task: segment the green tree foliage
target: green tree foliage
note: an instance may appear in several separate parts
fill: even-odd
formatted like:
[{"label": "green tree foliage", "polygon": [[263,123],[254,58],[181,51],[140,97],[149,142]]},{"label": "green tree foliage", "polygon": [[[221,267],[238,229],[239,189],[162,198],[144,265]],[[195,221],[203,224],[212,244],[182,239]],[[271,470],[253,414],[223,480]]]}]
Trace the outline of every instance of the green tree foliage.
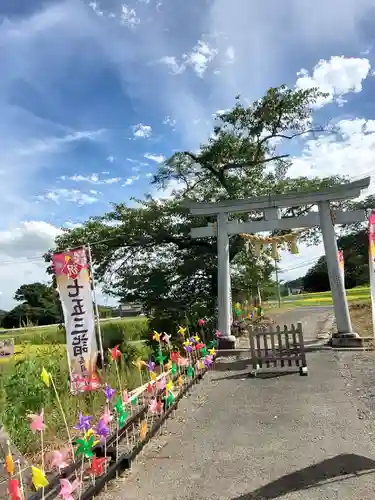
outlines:
[{"label": "green tree foliage", "polygon": [[[343,236],[338,239],[338,247],[343,250],[344,255],[345,275],[345,287],[348,289],[365,284],[369,283],[369,272],[368,239],[368,232],[366,228],[358,231],[352,232]],[[328,275],[327,265],[325,256],[322,256],[314,266],[310,268],[302,280],[304,290],[310,292],[318,292],[330,290]]]},{"label": "green tree foliage", "polygon": [[15,292],[14,299],[21,303],[7,313],[2,319],[2,327],[9,328],[19,327],[27,324],[40,325],[44,325],[58,323],[62,321],[62,311],[59,299],[56,291],[52,286],[41,283],[24,284]]},{"label": "green tree foliage", "polygon": [[[214,221],[211,217],[192,217],[180,202],[184,199],[211,202],[232,198],[253,197],[298,190],[320,190],[341,181],[339,177],[289,179],[286,174],[291,163],[287,150],[289,141],[303,134],[315,131],[310,129],[312,105],[321,94],[316,89],[293,90],[283,87],[269,89],[265,96],[249,106],[244,106],[238,96],[232,110],[218,116],[212,137],[195,152],[178,152],[161,165],[153,180],[154,187],[174,189],[169,199],[156,199],[149,195],[142,200],[133,200],[134,207],[124,203],[114,204],[112,210],[100,217],[92,217],[81,227],[63,232],[56,240],[57,247],[63,249],[91,242],[96,276],[106,291],[125,301],[141,302],[146,311],[153,310],[156,317],[172,316],[175,321],[180,321],[188,310],[191,317],[214,314],[217,289],[217,250],[215,238],[192,240],[189,235],[191,227],[198,227]],[[269,276],[270,264],[266,257],[262,262],[250,254],[247,258],[247,276],[257,273],[265,277]],[[230,239],[230,258],[233,265],[244,250],[244,242],[238,235]],[[312,207],[290,207],[282,212],[284,217],[307,213]],[[254,212],[233,216],[240,221],[259,220],[261,214]],[[310,239],[315,234],[310,231],[305,236]]]}]

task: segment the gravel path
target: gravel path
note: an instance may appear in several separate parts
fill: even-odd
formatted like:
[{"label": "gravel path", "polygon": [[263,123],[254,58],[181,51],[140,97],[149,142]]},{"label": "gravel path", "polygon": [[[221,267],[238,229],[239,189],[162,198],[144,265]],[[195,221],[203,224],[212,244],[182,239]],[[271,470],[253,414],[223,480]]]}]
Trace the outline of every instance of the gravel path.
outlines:
[{"label": "gravel path", "polygon": [[[217,361],[216,366],[180,405],[173,418],[167,422],[162,434],[151,442],[128,476],[112,483],[101,500],[191,500],[240,500],[263,499],[308,500],[372,500],[375,489],[375,426],[372,412],[375,408],[375,353],[322,351],[308,354],[309,377],[301,377],[297,374],[280,375],[267,378],[249,379],[247,362],[225,359]],[[323,311],[313,312],[309,322],[303,316],[306,311],[288,311],[290,321],[307,321],[306,326],[313,337],[315,330],[312,325]]]}]

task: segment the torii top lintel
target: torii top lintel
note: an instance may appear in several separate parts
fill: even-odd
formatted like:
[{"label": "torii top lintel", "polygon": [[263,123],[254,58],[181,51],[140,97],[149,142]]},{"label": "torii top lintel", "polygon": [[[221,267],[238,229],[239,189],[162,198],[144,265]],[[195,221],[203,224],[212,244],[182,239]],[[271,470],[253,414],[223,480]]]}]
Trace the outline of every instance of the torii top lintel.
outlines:
[{"label": "torii top lintel", "polygon": [[235,213],[246,212],[254,210],[263,210],[271,208],[278,208],[296,206],[300,206],[308,204],[314,204],[323,201],[335,201],[345,199],[352,199],[358,197],[364,189],[368,188],[370,183],[371,177],[367,177],[350,183],[337,185],[322,191],[309,191],[303,192],[303,191],[277,195],[262,196],[257,198],[253,198],[238,200],[226,200],[215,203],[202,203],[186,200],[182,202],[182,206],[190,209],[191,215],[199,216],[206,215],[214,215],[222,213]]}]

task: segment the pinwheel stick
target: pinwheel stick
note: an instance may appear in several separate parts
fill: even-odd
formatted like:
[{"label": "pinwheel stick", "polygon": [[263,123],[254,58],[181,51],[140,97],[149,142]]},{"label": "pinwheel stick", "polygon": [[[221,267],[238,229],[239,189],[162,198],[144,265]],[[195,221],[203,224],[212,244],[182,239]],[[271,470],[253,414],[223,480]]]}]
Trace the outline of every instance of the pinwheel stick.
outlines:
[{"label": "pinwheel stick", "polygon": [[118,363],[116,359],[114,360],[115,364],[116,372],[119,388],[122,395],[122,388],[120,376],[118,365]]},{"label": "pinwheel stick", "polygon": [[[44,433],[43,428],[40,432],[41,442],[41,454],[42,470],[43,474],[45,474],[45,470],[44,455]],[[42,500],[46,499],[45,498],[45,490],[43,485],[42,490]]]},{"label": "pinwheel stick", "polygon": [[56,397],[60,410],[63,419],[67,434],[71,450],[73,463],[74,461],[75,463],[75,459],[73,446],[71,434],[69,428],[64,410],[54,381],[52,376],[49,372],[49,377]]},{"label": "pinwheel stick", "polygon": [[18,473],[20,482],[20,487],[22,495],[22,498],[25,498],[24,486],[23,482],[22,471],[21,467],[20,460],[17,460],[18,469]]}]

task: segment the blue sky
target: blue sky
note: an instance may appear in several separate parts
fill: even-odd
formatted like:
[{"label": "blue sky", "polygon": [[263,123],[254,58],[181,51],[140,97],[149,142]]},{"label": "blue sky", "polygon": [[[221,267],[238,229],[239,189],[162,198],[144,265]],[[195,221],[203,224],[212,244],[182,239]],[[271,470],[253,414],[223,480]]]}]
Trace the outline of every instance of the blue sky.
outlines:
[{"label": "blue sky", "polygon": [[[12,306],[11,297],[18,286],[24,282],[46,279],[41,255],[50,245],[60,227],[79,223],[108,209],[110,202],[128,200],[130,196],[142,197],[145,192],[155,193],[149,181],[159,162],[180,149],[194,149],[211,134],[213,113],[231,106],[237,93],[250,102],[262,95],[268,87],[285,83],[290,86],[318,85],[331,95],[317,109],[316,119],[325,123],[333,119],[342,134],[301,140],[288,150],[295,156],[292,175],[341,173],[357,176],[375,169],[375,140],[372,133],[375,111],[373,67],[375,63],[373,50],[375,11],[371,0],[317,0],[313,3],[290,0],[270,4],[253,0],[190,0],[136,0],[126,3],[114,0],[91,2],[84,0],[50,1],[2,0],[0,7],[0,177],[3,209],[0,218],[0,308]],[[284,277],[294,277],[304,272],[303,266],[321,253],[321,248],[303,248],[300,257],[285,256],[281,267],[290,271]]]}]

